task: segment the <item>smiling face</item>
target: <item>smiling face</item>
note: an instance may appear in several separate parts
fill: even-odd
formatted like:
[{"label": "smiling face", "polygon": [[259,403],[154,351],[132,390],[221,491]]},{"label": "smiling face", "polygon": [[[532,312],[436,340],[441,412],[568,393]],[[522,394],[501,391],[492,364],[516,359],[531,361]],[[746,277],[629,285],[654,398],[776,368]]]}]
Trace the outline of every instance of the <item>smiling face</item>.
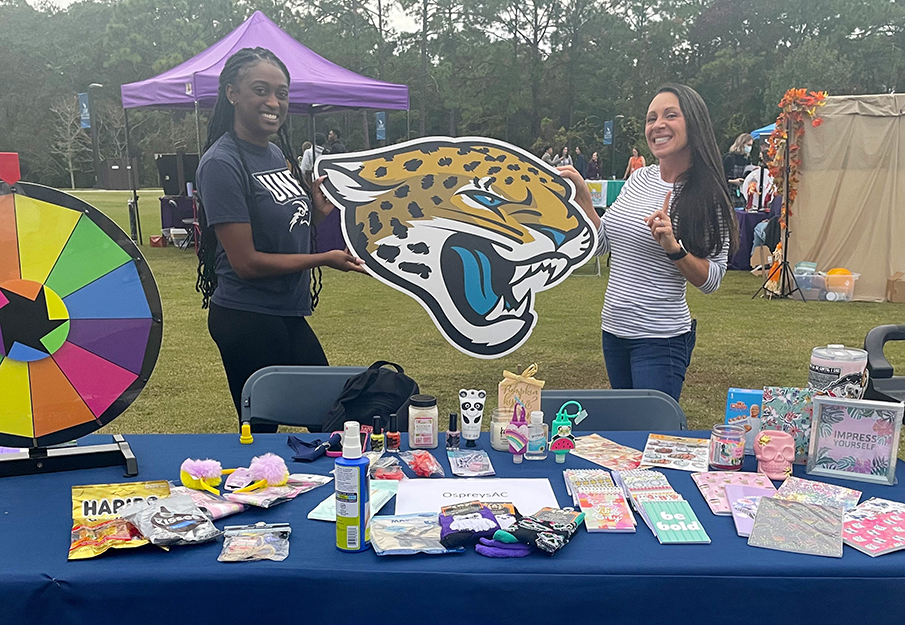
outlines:
[{"label": "smiling face", "polygon": [[527,339],[537,319],[533,309],[535,294],[558,284],[589,258],[596,244],[596,232],[574,199],[575,189],[557,171],[530,154],[506,144],[483,138],[428,138],[366,152],[331,156],[317,161],[317,175],[328,175],[322,188],[334,203],[343,207],[343,227],[351,248],[372,274],[421,302],[450,342],[465,353],[484,358],[499,357],[514,350]]},{"label": "smiling face", "polygon": [[681,110],[678,97],[671,92],[665,91],[656,95],[650,104],[646,119],[645,134],[649,148],[654,156],[659,159],[689,156],[690,148],[688,141],[685,118]]},{"label": "smiling face", "polygon": [[234,106],[234,127],[237,134],[241,139],[260,145],[265,145],[271,135],[276,133],[287,118],[289,101],[288,97],[289,89],[288,78],[278,66],[269,61],[260,61],[239,74],[238,84],[227,85],[226,92],[227,97]]}]

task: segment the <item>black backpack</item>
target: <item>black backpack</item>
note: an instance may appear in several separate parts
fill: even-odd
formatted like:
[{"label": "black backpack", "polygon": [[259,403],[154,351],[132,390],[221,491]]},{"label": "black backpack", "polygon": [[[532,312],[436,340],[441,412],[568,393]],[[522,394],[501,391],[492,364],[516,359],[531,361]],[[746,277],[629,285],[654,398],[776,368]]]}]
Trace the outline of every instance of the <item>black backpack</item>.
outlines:
[{"label": "black backpack", "polygon": [[[407,431],[409,398],[419,392],[418,384],[406,374],[401,366],[385,361],[377,361],[365,371],[349,378],[339,396],[335,401],[327,415],[322,431],[330,432],[342,429],[344,421],[355,421],[368,425],[372,425],[374,416],[379,415],[384,418],[384,428],[388,425],[389,415],[396,412],[398,431]],[[393,370],[383,366],[392,366]]]}]

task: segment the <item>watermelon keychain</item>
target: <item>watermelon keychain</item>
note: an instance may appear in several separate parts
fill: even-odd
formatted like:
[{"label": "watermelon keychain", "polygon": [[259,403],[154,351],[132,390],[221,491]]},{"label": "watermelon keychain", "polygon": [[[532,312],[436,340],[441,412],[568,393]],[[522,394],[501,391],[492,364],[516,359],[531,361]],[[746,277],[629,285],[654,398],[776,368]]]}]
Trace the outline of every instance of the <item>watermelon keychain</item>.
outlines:
[{"label": "watermelon keychain", "polygon": [[[572,423],[571,419],[574,418],[576,425],[582,421],[588,414],[577,401],[569,401],[562,405],[556,415],[551,428],[553,433],[549,450],[555,454],[557,463],[565,463],[565,457],[575,446],[575,440],[572,434]],[[573,404],[578,408],[574,414],[570,414],[566,409]]]}]

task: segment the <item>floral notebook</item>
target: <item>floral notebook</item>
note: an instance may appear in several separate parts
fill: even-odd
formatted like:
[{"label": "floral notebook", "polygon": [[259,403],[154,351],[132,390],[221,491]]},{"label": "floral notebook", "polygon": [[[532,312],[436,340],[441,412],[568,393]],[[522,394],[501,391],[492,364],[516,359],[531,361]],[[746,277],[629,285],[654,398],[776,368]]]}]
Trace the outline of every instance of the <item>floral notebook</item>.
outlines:
[{"label": "floral notebook", "polygon": [[857,506],[862,493],[860,491],[825,483],[789,476],[777,490],[776,499],[828,506],[840,506],[845,510],[849,510]]},{"label": "floral notebook", "polygon": [[813,389],[782,387],[764,387],[761,417],[761,431],[768,430],[778,430],[787,432],[792,435],[795,440],[795,464],[802,464],[806,463],[810,438],[811,425],[813,408],[812,403]]},{"label": "floral notebook", "polygon": [[830,507],[783,500],[774,497],[760,499],[755,521],[747,543],[751,546],[810,555],[833,557],[842,557],[843,511],[842,507]]},{"label": "floral notebook", "polygon": [[713,514],[727,516],[731,514],[731,508],[724,489],[729,485],[743,485],[776,490],[769,478],[760,473],[741,472],[714,471],[710,472],[693,473],[691,477],[698,487]]},{"label": "floral notebook", "polygon": [[575,446],[570,453],[578,457],[612,470],[629,470],[639,468],[643,453],[635,449],[618,444],[595,433],[590,435],[575,437]]},{"label": "floral notebook", "polygon": [[580,509],[585,513],[584,522],[588,532],[635,532],[635,520],[628,503],[622,491],[617,488],[609,488],[578,492]]}]

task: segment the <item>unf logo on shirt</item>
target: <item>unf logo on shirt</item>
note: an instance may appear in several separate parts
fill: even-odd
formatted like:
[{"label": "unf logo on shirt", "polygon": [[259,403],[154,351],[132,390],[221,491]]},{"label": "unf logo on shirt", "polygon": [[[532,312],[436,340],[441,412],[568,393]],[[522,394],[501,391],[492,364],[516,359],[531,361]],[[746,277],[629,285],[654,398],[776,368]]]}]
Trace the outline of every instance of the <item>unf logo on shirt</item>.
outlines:
[{"label": "unf logo on shirt", "polygon": [[278,204],[284,205],[288,204],[295,207],[295,211],[290,221],[289,228],[290,233],[297,224],[310,225],[310,211],[304,190],[288,169],[254,173],[253,177],[265,187],[271,194],[274,201]]}]

